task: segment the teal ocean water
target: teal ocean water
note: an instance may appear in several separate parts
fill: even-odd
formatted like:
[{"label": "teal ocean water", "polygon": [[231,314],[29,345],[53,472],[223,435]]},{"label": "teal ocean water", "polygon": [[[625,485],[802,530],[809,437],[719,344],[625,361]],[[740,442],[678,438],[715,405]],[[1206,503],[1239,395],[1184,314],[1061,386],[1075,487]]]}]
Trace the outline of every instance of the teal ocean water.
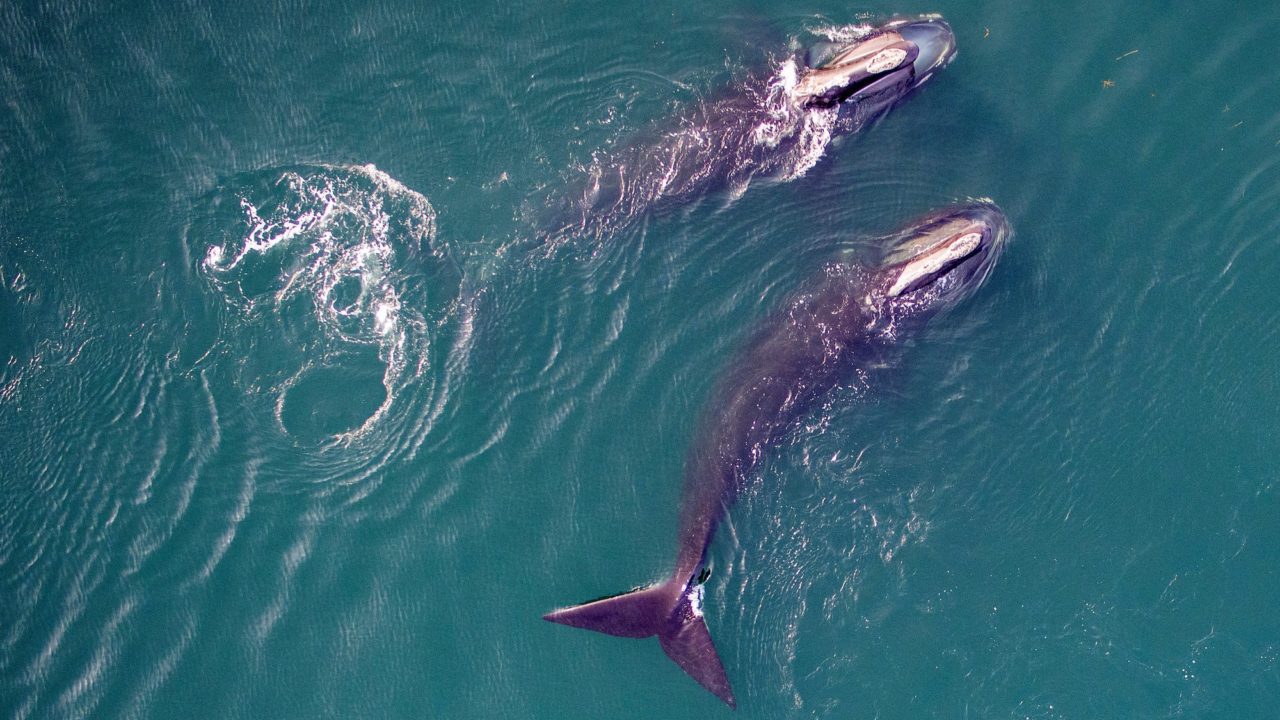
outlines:
[{"label": "teal ocean water", "polygon": [[[745,718],[1264,718],[1280,706],[1280,293],[1280,79],[1272,69],[1280,4],[940,2],[927,6],[766,3],[403,3],[380,0],[319,7],[304,3],[0,3],[0,718],[698,718],[732,713],[647,642],[610,638],[541,621],[548,610],[660,579],[671,569],[684,456],[715,380],[756,325],[838,252],[873,253],[880,238],[930,209],[969,198],[992,197],[1017,233],[986,285],[966,303],[935,319],[866,379],[835,390],[755,472],[713,545],[704,611]],[[841,138],[814,135],[792,179],[738,183],[540,243],[540,220],[557,197],[629,145],[750,79],[777,76],[808,42],[901,13],[941,12],[957,32],[958,58],[874,128]]]}]

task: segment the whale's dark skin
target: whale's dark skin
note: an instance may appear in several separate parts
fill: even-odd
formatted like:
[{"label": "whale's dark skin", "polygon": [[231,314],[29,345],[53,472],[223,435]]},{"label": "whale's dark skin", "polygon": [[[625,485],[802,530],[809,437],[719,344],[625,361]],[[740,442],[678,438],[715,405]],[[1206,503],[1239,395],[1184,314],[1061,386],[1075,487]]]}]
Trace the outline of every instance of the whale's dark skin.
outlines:
[{"label": "whale's dark skin", "polygon": [[751,77],[731,90],[698,104],[664,129],[653,128],[619,150],[601,156],[586,171],[586,178],[552,199],[538,226],[542,241],[614,229],[666,200],[691,200],[717,188],[743,188],[755,177],[790,178],[803,173],[820,155],[833,132],[854,133],[866,127],[920,87],[955,56],[955,42],[951,28],[939,18],[932,16],[891,20],[854,41],[822,44],[810,49],[804,66],[769,77]]},{"label": "whale's dark skin", "polygon": [[767,449],[778,443],[815,404],[859,368],[874,366],[886,350],[931,317],[970,294],[982,284],[998,258],[1010,233],[1006,219],[995,205],[983,202],[949,208],[926,216],[891,239],[889,262],[875,269],[844,260],[828,264],[810,288],[795,297],[761,326],[717,383],[686,461],[675,567],[667,582],[548,613],[545,620],[625,637],[658,636],[665,652],[696,680],[733,707],[734,695],[702,617],[702,584],[709,573],[704,560],[718,523]]}]

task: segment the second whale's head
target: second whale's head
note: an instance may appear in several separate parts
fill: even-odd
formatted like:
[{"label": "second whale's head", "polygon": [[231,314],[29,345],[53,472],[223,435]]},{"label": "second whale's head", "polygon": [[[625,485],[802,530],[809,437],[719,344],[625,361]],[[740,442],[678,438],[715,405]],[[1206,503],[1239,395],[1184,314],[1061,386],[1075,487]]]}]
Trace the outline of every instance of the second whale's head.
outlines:
[{"label": "second whale's head", "polygon": [[822,43],[810,49],[807,58],[808,69],[795,86],[794,95],[802,105],[813,107],[830,107],[845,103],[871,103],[880,108],[886,108],[912,92],[930,78],[935,71],[947,65],[955,56],[955,37],[949,25],[937,15],[889,21],[865,36],[846,43]]},{"label": "second whale's head", "polygon": [[883,264],[876,274],[876,294],[887,307],[912,315],[935,312],[955,304],[974,292],[983,283],[998,259],[1011,233],[1009,224],[1003,212],[991,202],[979,201],[950,207],[930,214],[895,237]]}]

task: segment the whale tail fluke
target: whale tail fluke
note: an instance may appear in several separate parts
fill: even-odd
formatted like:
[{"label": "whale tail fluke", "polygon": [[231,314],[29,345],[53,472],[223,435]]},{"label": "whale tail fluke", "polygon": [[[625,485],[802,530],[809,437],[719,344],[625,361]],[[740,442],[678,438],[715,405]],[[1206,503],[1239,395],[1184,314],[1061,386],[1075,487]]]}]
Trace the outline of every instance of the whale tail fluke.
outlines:
[{"label": "whale tail fluke", "polygon": [[634,589],[624,593],[598,599],[574,606],[554,611],[543,616],[548,621],[621,637],[642,638],[658,634],[671,609],[671,594],[664,584]]},{"label": "whale tail fluke", "polygon": [[670,583],[642,588],[554,611],[543,616],[548,621],[621,637],[642,638],[657,635],[664,652],[696,681],[731,707],[736,707],[732,690],[702,615],[702,585],[690,585],[679,593],[673,592]]},{"label": "whale tail fluke", "polygon": [[730,684],[707,627],[701,615],[697,614],[680,622],[670,622],[665,632],[659,634],[660,644],[666,654],[698,683],[718,697],[733,709],[737,707]]}]

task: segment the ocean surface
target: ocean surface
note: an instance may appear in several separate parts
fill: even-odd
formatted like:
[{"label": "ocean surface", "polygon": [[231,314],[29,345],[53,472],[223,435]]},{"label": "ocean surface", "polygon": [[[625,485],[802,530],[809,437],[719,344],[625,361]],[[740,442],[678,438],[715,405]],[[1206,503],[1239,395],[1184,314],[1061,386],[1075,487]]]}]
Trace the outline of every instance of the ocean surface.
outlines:
[{"label": "ocean surface", "polygon": [[[86,2],[0,3],[0,718],[705,718],[733,713],[665,658],[656,642],[610,638],[541,621],[547,611],[663,578],[672,562],[684,457],[713,384],[753,329],[838,253],[874,255],[878,241],[924,211],[971,198],[991,198],[1007,212],[1016,235],[984,288],[901,346],[867,381],[836,390],[756,471],[711,548],[705,614],[745,718],[1267,718],[1280,708],[1280,95],[1279,3],[939,2],[924,6],[812,2],[312,3]],[[711,98],[786,78],[807,44],[903,13],[941,12],[957,33],[958,59],[875,126],[853,135],[817,125],[785,173],[609,216],[577,233],[544,231],[556,198]]]}]

